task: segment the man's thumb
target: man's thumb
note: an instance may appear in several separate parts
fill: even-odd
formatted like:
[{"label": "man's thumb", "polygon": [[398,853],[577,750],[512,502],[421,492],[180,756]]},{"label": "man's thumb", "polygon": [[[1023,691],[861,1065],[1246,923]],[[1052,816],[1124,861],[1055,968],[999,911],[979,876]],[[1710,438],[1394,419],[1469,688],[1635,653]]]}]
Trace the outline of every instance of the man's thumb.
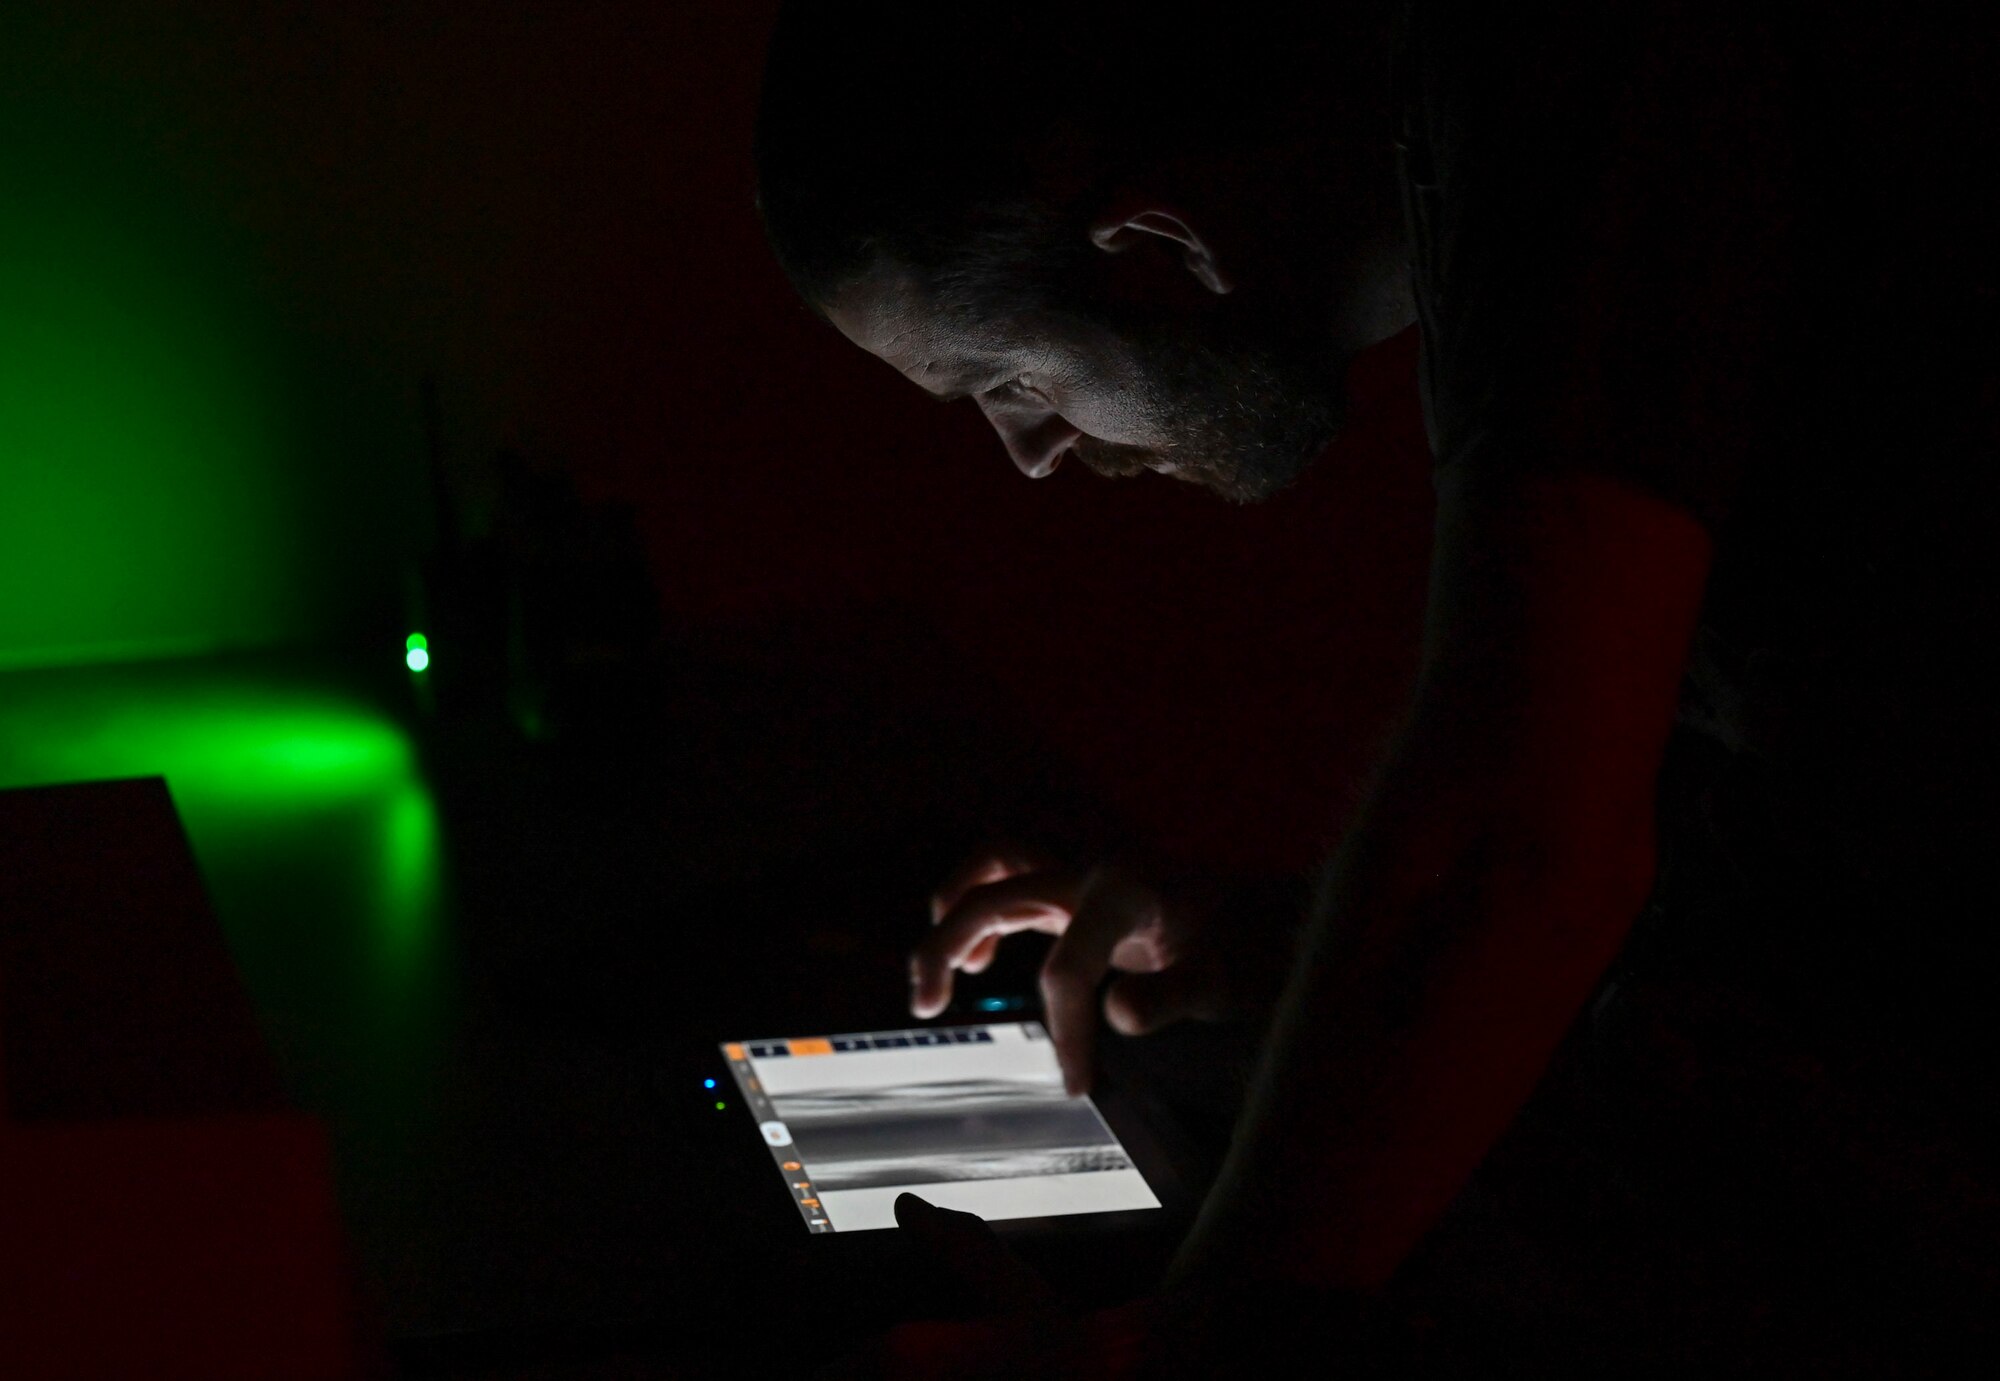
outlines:
[{"label": "man's thumb", "polygon": [[1215,976],[1194,962],[1184,962],[1155,973],[1135,973],[1121,976],[1107,989],[1104,1000],[1105,1019],[1114,1030],[1126,1036],[1145,1035],[1186,1017],[1214,1021],[1227,1014]]},{"label": "man's thumb", "polygon": [[969,1290],[984,1310],[995,1313],[1027,1312],[1054,1304],[1054,1296],[1045,1282],[1000,1240],[989,1225],[976,1215],[940,1208],[908,1192],[897,1196],[893,1206],[898,1225]]}]

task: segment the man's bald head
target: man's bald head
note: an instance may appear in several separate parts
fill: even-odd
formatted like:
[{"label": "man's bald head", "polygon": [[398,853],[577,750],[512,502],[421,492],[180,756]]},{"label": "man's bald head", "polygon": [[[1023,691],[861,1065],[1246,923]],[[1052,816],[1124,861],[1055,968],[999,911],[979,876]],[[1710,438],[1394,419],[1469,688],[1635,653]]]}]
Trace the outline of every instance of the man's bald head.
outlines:
[{"label": "man's bald head", "polygon": [[[759,207],[780,262],[807,300],[821,306],[881,255],[921,273],[946,275],[942,288],[977,288],[974,270],[1037,260],[1051,278],[1052,236],[1127,183],[1171,180],[1173,166],[1284,148],[1295,180],[1309,181],[1314,128],[1328,129],[1356,105],[1368,110],[1379,73],[1349,71],[1367,51],[1354,38],[1391,7],[1385,0],[1351,0],[1347,5],[1236,5],[1167,14],[1159,6],[1034,0],[998,7],[885,0],[792,0],[782,6],[768,52],[756,138]],[[1089,258],[1079,235],[1062,241],[1077,262]]]},{"label": "man's bald head", "polygon": [[[1241,500],[1276,492],[1332,435],[1343,407],[1342,377],[1359,329],[1338,304],[1363,262],[1379,262],[1391,158],[1384,23],[1395,0],[1357,0],[1344,7],[1242,5],[1214,15],[1164,17],[1157,6],[1026,1],[995,12],[944,3],[926,7],[888,0],[795,0],[782,8],[770,47],[755,144],[759,208],[778,260],[803,297],[851,338],[935,393],[976,397],[1024,472],[1045,475],[1067,454],[1108,475],[1161,469]],[[932,388],[943,370],[964,386]]]}]

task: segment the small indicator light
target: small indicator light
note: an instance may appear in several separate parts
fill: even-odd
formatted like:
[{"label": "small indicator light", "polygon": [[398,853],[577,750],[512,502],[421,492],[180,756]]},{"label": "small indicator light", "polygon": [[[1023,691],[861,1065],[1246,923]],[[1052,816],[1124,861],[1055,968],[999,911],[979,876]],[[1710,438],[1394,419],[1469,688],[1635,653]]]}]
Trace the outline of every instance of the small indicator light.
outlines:
[{"label": "small indicator light", "polygon": [[715,1079],[711,1077],[704,1080],[704,1088],[713,1089],[716,1085]]},{"label": "small indicator light", "polygon": [[979,1000],[979,1008],[985,1011],[994,1012],[1006,1010],[1009,1004],[1007,999],[998,997],[990,997]]},{"label": "small indicator light", "polygon": [[726,1105],[724,1101],[718,1100],[715,1104],[715,1109],[719,1111],[725,1109]]},{"label": "small indicator light", "polygon": [[422,672],[426,670],[429,664],[429,656],[427,650],[423,648],[413,648],[406,651],[406,664],[412,672]]}]

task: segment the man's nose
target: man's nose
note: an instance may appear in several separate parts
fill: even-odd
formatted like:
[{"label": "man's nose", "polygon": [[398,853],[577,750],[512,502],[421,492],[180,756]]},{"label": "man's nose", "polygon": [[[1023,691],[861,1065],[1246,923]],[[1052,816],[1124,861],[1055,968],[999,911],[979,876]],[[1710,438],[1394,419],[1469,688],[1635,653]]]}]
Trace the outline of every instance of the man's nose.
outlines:
[{"label": "man's nose", "polygon": [[1064,453],[1083,434],[1059,415],[1053,413],[1026,423],[998,417],[989,418],[1017,468],[1026,476],[1039,479],[1054,473]]}]

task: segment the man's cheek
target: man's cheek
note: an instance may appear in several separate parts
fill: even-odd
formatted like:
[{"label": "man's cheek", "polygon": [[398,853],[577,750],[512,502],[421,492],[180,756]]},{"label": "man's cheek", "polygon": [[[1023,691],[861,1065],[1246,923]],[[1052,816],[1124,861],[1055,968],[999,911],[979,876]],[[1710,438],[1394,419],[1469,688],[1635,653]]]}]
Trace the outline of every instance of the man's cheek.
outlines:
[{"label": "man's cheek", "polygon": [[1071,404],[1063,409],[1064,418],[1082,433],[1087,441],[1103,448],[1158,450],[1160,439],[1142,418],[1129,409],[1110,402],[1094,402],[1087,404]]}]

